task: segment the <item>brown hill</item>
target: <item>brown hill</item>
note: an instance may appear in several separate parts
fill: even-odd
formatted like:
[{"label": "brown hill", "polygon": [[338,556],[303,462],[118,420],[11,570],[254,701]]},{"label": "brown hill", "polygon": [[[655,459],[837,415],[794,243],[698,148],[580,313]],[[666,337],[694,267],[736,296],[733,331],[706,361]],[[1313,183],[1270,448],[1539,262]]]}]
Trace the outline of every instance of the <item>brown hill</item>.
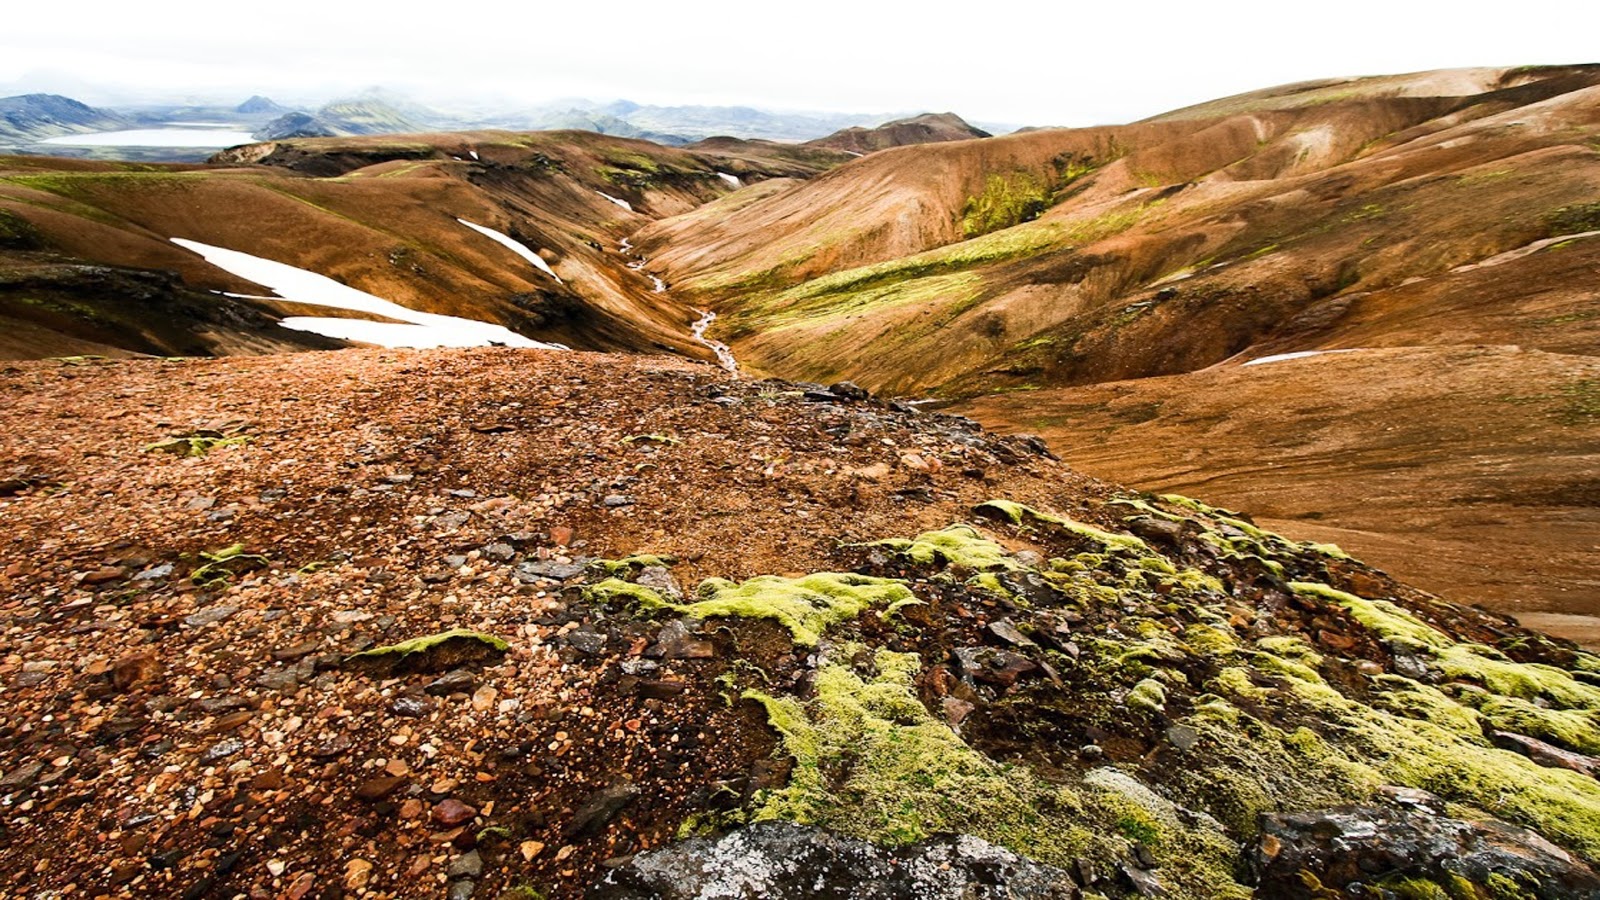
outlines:
[{"label": "brown hill", "polygon": [[807,142],[807,146],[825,147],[845,151],[859,156],[893,147],[991,137],[990,134],[972,126],[953,113],[925,113],[920,115],[892,121],[870,128],[860,126],[843,129],[826,137]]},{"label": "brown hill", "polygon": [[[618,250],[618,241],[654,216],[678,213],[733,190],[719,171],[754,179],[816,173],[816,153],[686,151],[585,133],[479,133],[300,140],[251,145],[222,153],[211,167],[95,164],[36,158],[0,158],[0,238],[0,266],[8,273],[0,310],[8,325],[0,350],[14,356],[94,352],[241,352],[307,342],[271,325],[273,315],[320,312],[287,304],[229,301],[207,291],[263,295],[265,290],[213,267],[167,239],[186,238],[309,269],[415,310],[500,323],[525,336],[580,347],[707,353],[688,333],[694,312],[654,292],[649,278],[626,267],[634,258]],[[141,292],[89,272],[107,266],[130,273],[127,284],[175,272],[189,298],[256,324],[206,323],[207,337],[175,335],[167,306],[151,305]],[[458,222],[459,217],[500,231],[545,254],[560,283]],[[49,280],[54,293],[41,293],[40,279]]]}]

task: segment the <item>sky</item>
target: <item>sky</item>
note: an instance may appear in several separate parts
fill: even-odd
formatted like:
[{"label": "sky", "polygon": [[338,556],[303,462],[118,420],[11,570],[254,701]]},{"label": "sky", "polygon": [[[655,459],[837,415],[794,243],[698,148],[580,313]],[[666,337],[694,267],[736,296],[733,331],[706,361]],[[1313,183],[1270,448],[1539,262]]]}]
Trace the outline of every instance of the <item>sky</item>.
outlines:
[{"label": "sky", "polygon": [[1600,5],[1591,0],[1543,0],[1523,5],[1356,0],[1327,4],[1268,2],[1019,3],[1012,0],[977,0],[960,4],[811,0],[802,4],[615,0],[556,4],[535,0],[413,5],[359,2],[279,5],[79,0],[68,7],[19,3],[0,20],[0,93],[52,91],[101,105],[173,98],[236,103],[257,92],[284,103],[309,105],[379,87],[445,108],[529,108],[567,97],[665,104],[737,104],[776,109],[877,113],[950,111],[985,122],[1073,126],[1120,123],[1229,94],[1307,79],[1407,72],[1438,68],[1600,62]]}]

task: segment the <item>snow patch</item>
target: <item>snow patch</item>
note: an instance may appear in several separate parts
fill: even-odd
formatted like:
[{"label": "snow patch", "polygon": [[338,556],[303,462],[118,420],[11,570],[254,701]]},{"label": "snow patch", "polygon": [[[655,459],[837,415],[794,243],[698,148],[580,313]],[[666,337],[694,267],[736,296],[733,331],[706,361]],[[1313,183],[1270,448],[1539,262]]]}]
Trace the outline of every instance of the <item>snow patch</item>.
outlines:
[{"label": "snow patch", "polygon": [[742,188],[742,183],[738,177],[730,173],[718,171],[716,175],[725,181],[735,188]]},{"label": "snow patch", "polygon": [[1259,365],[1283,361],[1306,358],[1329,354],[1337,354],[1357,352],[1357,349],[1341,349],[1339,350],[1317,350],[1293,352],[1266,356],[1244,362],[1243,366]]},{"label": "snow patch", "polygon": [[492,229],[458,218],[458,222],[484,235],[510,249],[552,278],[559,284],[565,284],[562,280],[553,270],[536,252],[510,237]]},{"label": "snow patch", "polygon": [[634,211],[630,203],[625,200],[597,190],[596,193],[616,205],[630,212]]},{"label": "snow patch", "polygon": [[325,276],[282,263],[187,239],[171,238],[172,242],[203,257],[212,265],[272,290],[278,297],[255,297],[251,299],[285,301],[362,312],[395,320],[389,323],[334,317],[294,316],[281,321],[283,327],[346,340],[357,340],[393,348],[473,347],[494,345],[539,349],[569,349],[561,345],[535,341],[495,324],[463,318],[420,312],[340,283]]}]

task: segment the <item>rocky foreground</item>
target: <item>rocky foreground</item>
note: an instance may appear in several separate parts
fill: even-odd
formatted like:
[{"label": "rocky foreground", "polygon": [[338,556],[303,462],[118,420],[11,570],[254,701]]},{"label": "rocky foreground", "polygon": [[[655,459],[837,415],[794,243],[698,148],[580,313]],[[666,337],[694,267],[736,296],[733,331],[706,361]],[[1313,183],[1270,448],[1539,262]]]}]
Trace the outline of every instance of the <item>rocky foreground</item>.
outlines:
[{"label": "rocky foreground", "polygon": [[0,371],[0,664],[7,716],[0,723],[0,891],[12,896],[353,897],[1079,896],[1509,898],[1599,895],[1600,659],[1491,615],[1410,590],[1327,545],[1296,544],[1193,499],[1134,495],[1072,473],[1035,440],[987,436],[966,421],[876,401],[858,390],[735,380],[713,367],[671,360],[480,349],[456,352],[360,351],[216,361],[70,359],[12,364]]}]

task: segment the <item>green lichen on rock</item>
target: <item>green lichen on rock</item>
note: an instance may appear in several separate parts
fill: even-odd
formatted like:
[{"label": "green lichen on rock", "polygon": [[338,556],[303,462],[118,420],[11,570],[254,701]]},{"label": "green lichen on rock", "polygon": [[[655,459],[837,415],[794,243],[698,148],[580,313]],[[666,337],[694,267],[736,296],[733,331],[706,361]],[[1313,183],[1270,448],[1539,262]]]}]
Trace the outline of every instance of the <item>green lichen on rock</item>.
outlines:
[{"label": "green lichen on rock", "polygon": [[200,552],[200,556],[205,562],[190,573],[190,580],[198,585],[209,586],[230,582],[236,576],[246,571],[260,568],[269,564],[269,558],[263,554],[246,552],[244,543],[236,543],[220,549]]},{"label": "green lichen on rock", "polygon": [[696,591],[697,599],[680,603],[669,600],[650,588],[613,578],[585,588],[587,598],[597,602],[628,601],[646,610],[668,610],[701,619],[722,618],[772,619],[790,631],[796,644],[815,647],[829,626],[852,619],[871,608],[882,608],[888,613],[919,601],[903,582],[849,573],[816,573],[800,577],[760,576],[738,583],[716,578],[704,580]]},{"label": "green lichen on rock", "polygon": [[888,539],[867,545],[888,548],[918,564],[939,567],[950,565],[973,570],[1014,570],[1022,568],[1003,546],[985,537],[973,527],[965,524],[954,524],[941,530],[923,533],[912,539]]},{"label": "green lichen on rock", "polygon": [[396,668],[436,669],[451,667],[469,659],[480,659],[506,653],[510,648],[509,642],[494,635],[468,629],[453,629],[447,631],[420,637],[351,654],[345,657],[346,662],[383,664]]},{"label": "green lichen on rock", "polygon": [[1251,555],[1272,561],[1278,557],[1309,554],[1330,559],[1349,560],[1349,555],[1332,543],[1296,542],[1246,521],[1241,513],[1210,506],[1200,501],[1177,494],[1160,495],[1160,501],[1205,516],[1234,534],[1228,534],[1208,529],[1203,538],[1217,546],[1232,550],[1243,555]]},{"label": "green lichen on rock", "polygon": [[202,457],[217,448],[231,446],[241,446],[253,440],[250,436],[237,434],[229,436],[212,432],[199,432],[194,434],[176,436],[149,444],[142,449],[146,452],[159,452],[188,457]]},{"label": "green lichen on rock", "polygon": [[1126,702],[1131,708],[1143,710],[1152,713],[1160,713],[1164,711],[1166,702],[1166,690],[1160,682],[1152,678],[1146,678],[1138,683],[1127,695]]},{"label": "green lichen on rock", "polygon": [[1116,534],[1064,517],[1043,512],[1014,501],[999,499],[988,501],[978,506],[976,511],[993,515],[1018,526],[1035,523],[1042,524],[1097,543],[1109,550],[1118,550],[1148,553],[1150,548],[1140,539],[1132,535]]},{"label": "green lichen on rock", "polygon": [[669,568],[677,564],[677,558],[670,555],[644,554],[634,554],[616,560],[604,559],[597,560],[589,564],[591,568],[602,570],[611,575],[624,574],[632,570],[656,567]]}]

